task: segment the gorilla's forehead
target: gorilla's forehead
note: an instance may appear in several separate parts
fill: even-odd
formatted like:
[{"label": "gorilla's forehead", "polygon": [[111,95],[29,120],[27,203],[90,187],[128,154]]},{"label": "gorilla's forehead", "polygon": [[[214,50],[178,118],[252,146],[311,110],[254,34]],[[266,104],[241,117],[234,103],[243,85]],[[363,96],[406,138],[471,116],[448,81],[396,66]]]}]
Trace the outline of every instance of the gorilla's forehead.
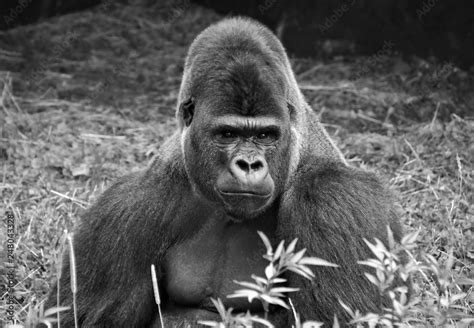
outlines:
[{"label": "gorilla's forehead", "polygon": [[225,115],[235,115],[243,117],[276,117],[282,119],[286,118],[285,111],[287,108],[283,99],[277,98],[270,94],[265,96],[259,95],[255,95],[249,96],[245,93],[227,92],[224,87],[217,87],[212,94],[205,97],[202,103],[198,105],[198,112],[200,107],[213,116],[214,117]]},{"label": "gorilla's forehead", "polygon": [[223,65],[215,63],[206,72],[202,72],[196,80],[194,92],[198,99],[205,99],[207,107],[211,110],[221,113],[237,113],[245,116],[270,115],[281,114],[285,106],[285,81],[278,78],[278,74],[271,68],[259,65],[259,62],[252,60],[238,61],[229,62]]}]

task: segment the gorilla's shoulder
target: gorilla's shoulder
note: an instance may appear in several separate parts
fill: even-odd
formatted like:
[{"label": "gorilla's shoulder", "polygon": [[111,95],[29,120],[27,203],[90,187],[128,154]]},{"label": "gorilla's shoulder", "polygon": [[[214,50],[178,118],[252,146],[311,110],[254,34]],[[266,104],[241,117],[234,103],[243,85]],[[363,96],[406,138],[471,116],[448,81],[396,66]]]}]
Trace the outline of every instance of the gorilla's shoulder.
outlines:
[{"label": "gorilla's shoulder", "polygon": [[115,180],[104,192],[99,199],[99,203],[117,204],[129,200],[135,199],[139,199],[141,193],[145,192],[146,187],[148,184],[143,182],[147,181],[146,177],[146,170],[141,170],[141,171],[130,173]]},{"label": "gorilla's shoulder", "polygon": [[294,185],[300,186],[304,189],[313,190],[325,189],[329,187],[338,188],[336,187],[344,188],[347,192],[347,188],[352,188],[359,189],[364,186],[375,191],[380,188],[383,188],[383,183],[377,175],[373,172],[368,171],[349,166],[342,162],[333,160],[313,158],[299,165],[292,180]]},{"label": "gorilla's shoulder", "polygon": [[124,212],[129,209],[141,207],[144,204],[152,203],[152,199],[149,199],[153,194],[150,189],[151,183],[147,183],[146,172],[145,170],[128,174],[119,178],[115,181],[104,191],[95,204],[86,211],[82,216],[82,221],[94,220],[95,217],[102,217],[102,220],[111,220],[115,218],[121,217]]},{"label": "gorilla's shoulder", "polygon": [[146,218],[153,217],[159,217],[168,204],[174,204],[173,197],[181,197],[188,194],[190,187],[181,163],[157,156],[149,167],[143,170],[125,175],[118,179],[108,187],[93,206],[83,215],[83,220],[89,220],[88,218],[100,217],[104,220],[125,220],[140,217]]},{"label": "gorilla's shoulder", "polygon": [[[371,237],[367,233],[372,233],[377,237],[382,238],[386,231],[386,225],[390,226],[396,238],[400,238],[402,229],[398,221],[400,209],[395,196],[386,186],[384,182],[375,173],[347,166],[343,163],[331,161],[319,161],[315,159],[313,163],[309,162],[300,166],[295,173],[283,197],[283,208],[286,214],[305,219],[307,223],[318,224],[321,229],[334,232],[352,234],[359,233],[364,237]],[[358,227],[367,227],[362,231]]]},{"label": "gorilla's shoulder", "polygon": [[394,203],[394,195],[386,186],[385,181],[381,180],[378,175],[372,172],[348,166],[341,162],[313,159],[313,161],[308,161],[299,166],[289,184],[288,188],[289,196],[294,204],[302,202],[314,204],[320,206],[323,204],[331,206],[331,203],[335,208],[343,207],[376,212],[386,212],[392,208]]}]

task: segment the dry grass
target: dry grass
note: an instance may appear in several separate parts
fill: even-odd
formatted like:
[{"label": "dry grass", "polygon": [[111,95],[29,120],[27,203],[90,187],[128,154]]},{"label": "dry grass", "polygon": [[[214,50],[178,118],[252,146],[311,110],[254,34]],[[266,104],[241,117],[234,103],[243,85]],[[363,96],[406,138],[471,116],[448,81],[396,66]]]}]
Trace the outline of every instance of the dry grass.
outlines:
[{"label": "dry grass", "polygon": [[[16,219],[16,275],[15,296],[18,300],[14,317],[22,323],[30,309],[44,298],[54,280],[60,245],[65,229],[70,230],[80,214],[113,179],[131,171],[143,169],[153,156],[158,146],[175,127],[174,108],[185,52],[192,38],[218,16],[208,11],[187,5],[183,8],[163,7],[142,8],[111,5],[107,10],[101,9],[66,16],[32,26],[20,28],[0,34],[0,47],[8,51],[9,57],[0,62],[0,154],[2,175],[0,187],[4,209],[13,211]],[[408,230],[421,228],[419,253],[433,254],[443,266],[451,249],[457,259],[448,272],[454,278],[472,278],[474,256],[472,227],[474,208],[473,196],[474,132],[474,77],[445,63],[439,65],[421,61],[407,62],[395,57],[386,57],[362,76],[356,71],[367,62],[367,58],[352,59],[346,62],[334,61],[323,65],[313,60],[292,59],[294,66],[309,101],[321,114],[329,130],[351,162],[359,166],[376,169],[388,177],[392,186],[399,194],[404,213],[403,220]],[[458,284],[452,293],[465,291],[469,295],[458,302],[463,312],[472,314],[473,299],[472,286]],[[415,285],[419,296],[438,287],[421,282]],[[0,305],[0,322],[4,323],[6,304],[2,301]],[[2,272],[0,286],[8,283]],[[0,240],[5,248],[3,231]]]}]

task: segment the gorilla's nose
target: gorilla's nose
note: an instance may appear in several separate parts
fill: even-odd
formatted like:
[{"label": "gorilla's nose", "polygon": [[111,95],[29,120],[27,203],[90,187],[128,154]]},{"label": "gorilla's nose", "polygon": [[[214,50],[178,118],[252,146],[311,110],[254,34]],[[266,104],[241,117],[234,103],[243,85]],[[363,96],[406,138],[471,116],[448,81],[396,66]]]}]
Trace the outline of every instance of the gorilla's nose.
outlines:
[{"label": "gorilla's nose", "polygon": [[268,174],[268,167],[266,162],[264,158],[260,156],[250,158],[246,156],[240,155],[242,156],[237,156],[231,161],[230,168],[232,175],[242,183],[250,185],[258,185],[263,182]]}]

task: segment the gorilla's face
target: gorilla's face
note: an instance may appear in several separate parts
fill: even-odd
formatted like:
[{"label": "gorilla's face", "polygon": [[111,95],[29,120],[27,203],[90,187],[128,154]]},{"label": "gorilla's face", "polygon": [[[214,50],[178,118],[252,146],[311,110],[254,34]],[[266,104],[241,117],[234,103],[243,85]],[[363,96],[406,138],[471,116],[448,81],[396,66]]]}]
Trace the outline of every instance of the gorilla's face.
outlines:
[{"label": "gorilla's face", "polygon": [[270,167],[274,163],[273,158],[278,148],[278,143],[282,133],[279,122],[274,118],[233,116],[233,115],[226,116],[222,115],[213,122],[207,134],[207,141],[213,144],[216,150],[217,176],[214,182],[214,191],[222,201],[228,213],[237,218],[249,218],[259,213],[269,206],[275,199],[275,182]]},{"label": "gorilla's face", "polygon": [[290,162],[290,112],[282,97],[276,97],[274,90],[266,85],[257,86],[243,95],[242,88],[236,90],[235,85],[217,87],[205,97],[191,99],[182,105],[184,125],[183,140],[183,148],[187,172],[193,185],[199,193],[209,200],[221,203],[228,214],[237,221],[254,218],[271,206],[282,192],[288,173]]},{"label": "gorilla's face", "polygon": [[288,152],[288,130],[280,119],[276,116],[264,117],[253,117],[237,115],[220,115],[211,117],[205,125],[198,131],[192,128],[185,142],[186,165],[194,167],[188,171],[200,192],[210,200],[217,200],[223,204],[227,213],[237,220],[242,220],[254,217],[270,206],[282,189],[282,180],[285,181],[289,162],[286,158]]}]

